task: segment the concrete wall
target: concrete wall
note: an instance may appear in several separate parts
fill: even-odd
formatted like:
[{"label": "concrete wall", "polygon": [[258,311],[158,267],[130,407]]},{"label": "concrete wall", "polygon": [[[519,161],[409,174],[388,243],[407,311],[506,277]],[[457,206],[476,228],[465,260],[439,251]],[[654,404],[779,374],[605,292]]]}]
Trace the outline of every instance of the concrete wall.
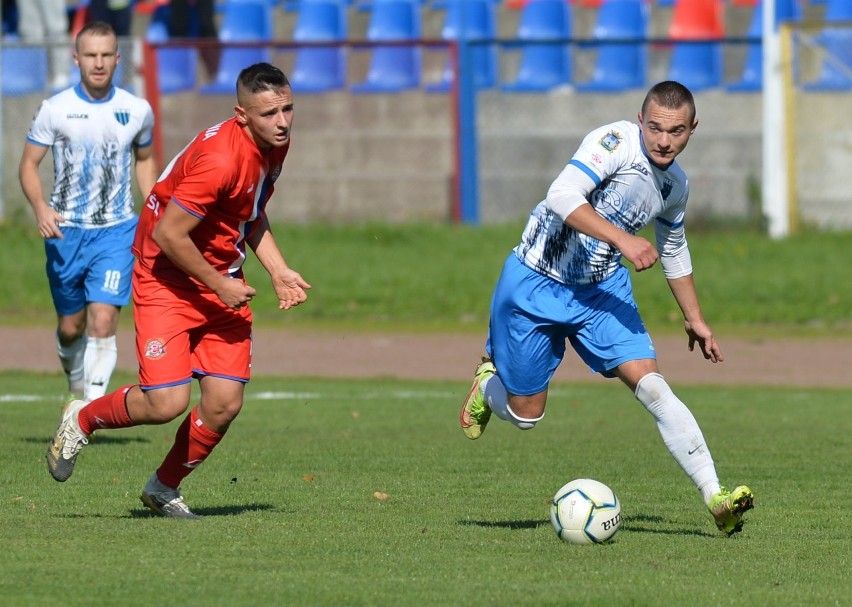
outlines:
[{"label": "concrete wall", "polygon": [[[274,219],[292,221],[333,221],[447,219],[451,212],[455,158],[453,115],[449,95],[414,91],[391,95],[353,95],[343,92],[297,96],[292,153],[287,160],[270,213]],[[546,94],[507,94],[485,90],[478,95],[479,190],[482,221],[492,222],[522,219],[541,198],[587,132],[598,125],[620,119],[635,119],[645,93],[644,89],[620,94],[579,94],[568,88]],[[746,218],[754,215],[759,199],[762,159],[762,103],[760,94],[735,94],[719,89],[695,94],[700,126],[680,160],[692,183],[691,212],[693,216]],[[852,93],[796,94],[796,142],[798,189],[804,216],[808,222],[834,227],[852,227],[852,198],[837,176],[852,166],[852,129],[841,117],[852,115]],[[166,161],[202,129],[233,114],[234,98],[184,93],[161,97],[161,121]],[[7,217],[21,211],[22,202],[15,172],[26,130],[41,97],[31,96],[4,99],[3,190]],[[438,80],[446,56],[428,50],[424,56],[424,80]],[[743,47],[726,48],[726,80],[735,81],[741,71]],[[665,48],[652,53],[649,82],[665,79]],[[729,7],[730,35],[740,35],[747,24],[742,8]],[[501,12],[499,36],[512,37],[517,26],[517,11]],[[594,12],[575,7],[575,35],[592,27]],[[433,11],[424,19],[424,36],[436,38],[440,34],[441,12]],[[275,34],[286,40],[292,31],[293,14],[280,11]],[[367,55],[357,52],[350,64],[350,82],[363,78]],[[363,36],[368,14],[352,12],[353,37]],[[662,36],[667,28],[667,13],[658,11],[651,35]],[[591,58],[575,54],[575,72],[589,71]],[[515,68],[508,54],[501,61],[501,75],[508,79]],[[288,71],[294,57],[281,54],[273,59]],[[45,184],[52,182],[50,167],[45,167]]]}]

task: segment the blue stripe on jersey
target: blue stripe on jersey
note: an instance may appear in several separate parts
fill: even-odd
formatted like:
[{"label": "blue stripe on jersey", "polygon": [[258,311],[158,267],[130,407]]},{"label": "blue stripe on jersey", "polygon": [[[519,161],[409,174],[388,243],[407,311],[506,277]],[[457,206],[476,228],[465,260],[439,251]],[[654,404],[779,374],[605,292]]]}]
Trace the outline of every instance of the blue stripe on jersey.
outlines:
[{"label": "blue stripe on jersey", "polygon": [[182,208],[183,210],[199,219],[203,219],[204,216],[189,209],[184,205],[176,198],[172,197],[170,202],[173,202]]},{"label": "blue stripe on jersey", "polygon": [[682,220],[675,222],[670,222],[664,218],[657,216],[656,220],[662,223],[666,226],[673,229],[682,227],[686,223]]},{"label": "blue stripe on jersey", "polygon": [[600,185],[601,181],[597,174],[584,164],[574,159],[572,159],[568,164],[575,166],[581,170],[586,174],[592,179],[596,186]]}]

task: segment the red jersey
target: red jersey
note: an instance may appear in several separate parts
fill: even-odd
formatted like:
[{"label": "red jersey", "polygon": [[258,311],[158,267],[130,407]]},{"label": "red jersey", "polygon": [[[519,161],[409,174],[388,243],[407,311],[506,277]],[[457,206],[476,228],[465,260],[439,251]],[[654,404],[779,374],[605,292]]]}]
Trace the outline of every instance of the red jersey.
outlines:
[{"label": "red jersey", "polygon": [[133,251],[142,270],[165,282],[186,287],[189,282],[198,283],[170,261],[150,235],[168,204],[176,204],[202,220],[189,236],[205,258],[219,273],[240,276],[245,256],[245,242],[265,213],[265,207],[274,189],[274,183],[280,174],[289,146],[261,151],[234,117],[211,127],[201,133],[171,161],[149,195],[141,212],[133,246]]}]

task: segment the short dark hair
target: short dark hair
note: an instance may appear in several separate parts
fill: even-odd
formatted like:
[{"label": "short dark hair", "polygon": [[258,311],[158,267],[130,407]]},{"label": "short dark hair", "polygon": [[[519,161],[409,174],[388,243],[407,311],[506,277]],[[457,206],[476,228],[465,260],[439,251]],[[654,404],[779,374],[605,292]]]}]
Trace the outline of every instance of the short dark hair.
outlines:
[{"label": "short dark hair", "polygon": [[290,82],[282,70],[268,63],[263,62],[252,65],[243,69],[240,73],[237,80],[237,94],[242,88],[252,94],[264,91],[275,90],[285,87],[290,86]]},{"label": "short dark hair", "polygon": [[78,43],[80,38],[85,35],[102,36],[112,36],[117,38],[117,35],[114,29],[109,23],[102,21],[94,21],[87,24],[80,30],[75,38],[75,50],[78,46]]},{"label": "short dark hair", "polygon": [[663,107],[670,109],[677,109],[687,104],[690,111],[690,122],[694,121],[696,113],[694,98],[689,89],[685,86],[678,82],[669,80],[657,83],[648,92],[642,104],[642,110],[643,116],[647,111],[648,106],[652,100]]}]

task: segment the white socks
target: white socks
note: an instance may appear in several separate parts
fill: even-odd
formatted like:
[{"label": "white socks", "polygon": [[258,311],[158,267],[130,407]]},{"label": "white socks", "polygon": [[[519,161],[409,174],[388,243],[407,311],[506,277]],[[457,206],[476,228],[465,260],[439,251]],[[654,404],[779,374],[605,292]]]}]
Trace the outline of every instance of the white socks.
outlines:
[{"label": "white socks", "polygon": [[690,411],[675,395],[662,376],[658,373],[650,373],[642,378],[637,385],[635,396],[653,416],[664,443],[673,457],[691,479],[702,494],[704,500],[707,504],[711,497],[721,489],[713,461],[698,424]]},{"label": "white socks", "polygon": [[496,374],[480,384],[480,389],[482,392],[486,403],[489,407],[498,417],[511,423],[523,430],[527,430],[533,428],[544,416],[544,414],[537,418],[523,418],[519,417],[513,412],[509,406],[507,392],[502,382]]},{"label": "white socks", "polygon": [[111,376],[115,369],[117,362],[117,355],[116,336],[103,338],[87,337],[84,358],[85,380],[83,394],[84,399],[88,402],[105,395]]},{"label": "white socks", "polygon": [[63,346],[60,342],[58,333],[55,334],[57,351],[63,369],[68,380],[68,387],[69,391],[77,395],[83,394],[84,389],[84,349],[86,345],[86,340],[85,335],[79,338],[69,345]]}]

